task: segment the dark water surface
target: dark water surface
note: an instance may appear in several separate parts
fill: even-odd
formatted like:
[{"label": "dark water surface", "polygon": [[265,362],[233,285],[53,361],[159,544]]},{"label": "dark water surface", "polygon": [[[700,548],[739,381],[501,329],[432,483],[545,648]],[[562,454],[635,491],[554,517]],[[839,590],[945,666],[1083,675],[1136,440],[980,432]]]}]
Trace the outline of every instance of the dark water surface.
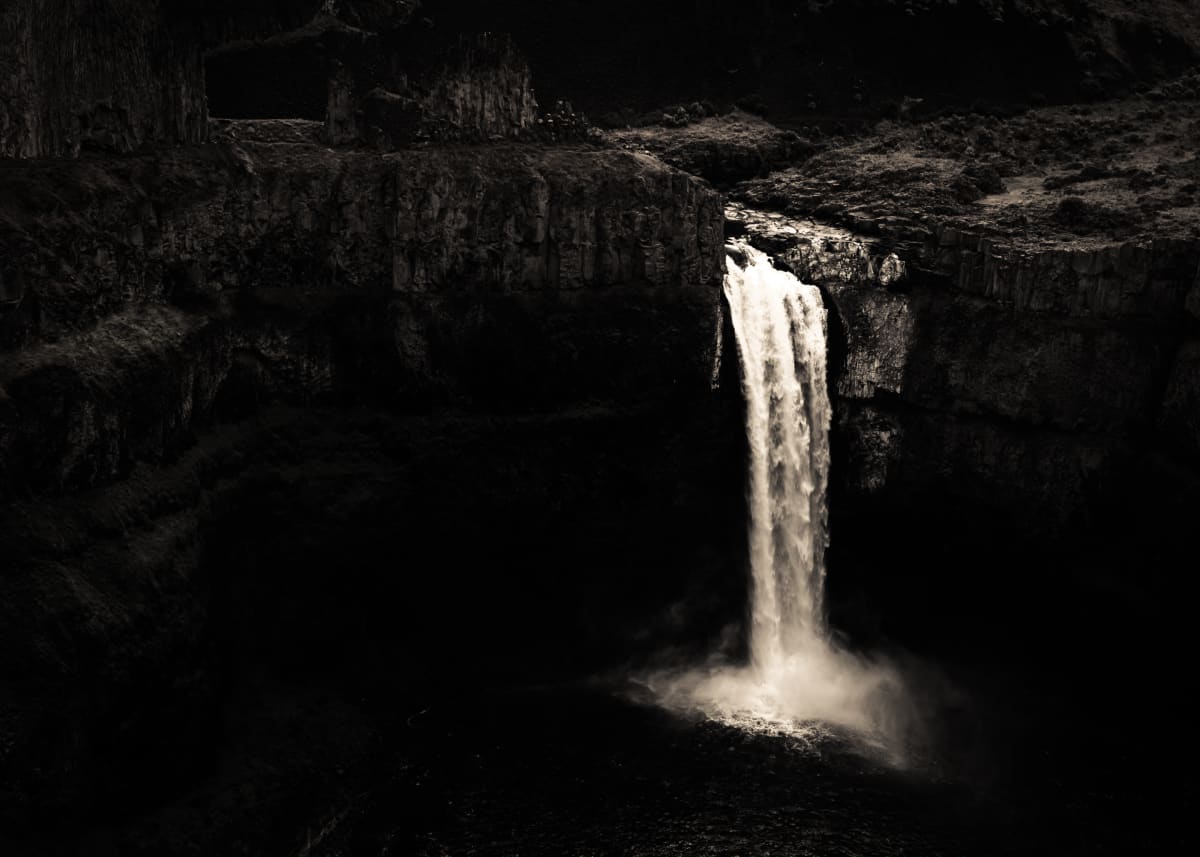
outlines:
[{"label": "dark water surface", "polygon": [[523,855],[1107,855],[1192,853],[1191,819],[1196,806],[1189,716],[1163,675],[1096,644],[1097,657],[1069,673],[1047,658],[942,670],[925,665],[915,691],[930,728],[900,768],[848,736],[827,734],[810,741],[753,733],[655,706],[640,686],[627,680],[507,684],[445,675],[437,682],[414,688],[401,673],[383,679],[377,670],[330,672],[316,690],[311,675],[291,686],[277,678],[245,677],[226,716],[222,747],[206,780],[153,809],[137,809],[83,835],[29,844],[28,853],[75,855]]},{"label": "dark water surface", "polygon": [[1081,854],[1184,853],[1188,849],[1175,824],[1193,805],[1194,789],[1152,779],[1169,770],[1169,757],[1137,759],[1139,738],[1115,732],[1093,745],[1085,723],[1079,740],[1064,744],[1052,725],[1025,735],[1020,728],[993,737],[993,746],[969,746],[979,735],[958,736],[962,744],[898,769],[843,737],[826,736],[813,742],[750,733],[627,700],[600,688],[575,686],[516,689],[436,702],[411,715],[397,739],[405,745],[405,772],[354,808],[342,831],[332,831],[329,853],[446,854],[763,854],[796,855]]},{"label": "dark water surface", "polygon": [[583,684],[495,688],[431,699],[398,723],[393,743],[406,769],[355,806],[328,841],[329,853],[400,854],[861,855],[1190,854],[1188,822],[1196,803],[1186,725],[1154,669],[1132,676],[1129,664],[1098,643],[1093,649],[1104,658],[1064,675],[1051,660],[986,668],[950,677],[929,668],[914,693],[926,698],[927,733],[901,768],[847,736],[826,735],[810,741],[754,733],[655,707],[633,685]]},{"label": "dark water surface", "polygon": [[[829,736],[812,742],[753,734],[711,722],[680,716],[591,689],[548,688],[501,694],[471,713],[429,711],[414,728],[422,733],[419,761],[427,813],[413,820],[417,829],[392,841],[397,854],[954,854],[987,844],[972,820],[980,813],[971,791],[935,775],[896,770],[882,760],[859,754],[847,740]],[[365,830],[392,817],[397,806],[414,797],[411,792],[378,799]]]}]

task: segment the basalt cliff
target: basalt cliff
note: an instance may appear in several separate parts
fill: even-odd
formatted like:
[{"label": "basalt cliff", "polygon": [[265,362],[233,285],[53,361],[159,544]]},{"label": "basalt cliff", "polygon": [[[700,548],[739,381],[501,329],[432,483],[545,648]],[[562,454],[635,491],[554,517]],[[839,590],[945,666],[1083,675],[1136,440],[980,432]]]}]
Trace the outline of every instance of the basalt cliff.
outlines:
[{"label": "basalt cliff", "polygon": [[[1200,499],[1200,214],[1195,33],[1125,3],[756,3],[737,26],[771,34],[734,62],[719,4],[663,4],[664,27],[614,34],[627,3],[599,20],[580,4],[515,3],[503,28],[492,5],[467,2],[103,0],[12,1],[0,11],[0,848],[19,853],[222,853],[234,840],[250,854],[286,840],[308,855],[385,755],[382,722],[420,709],[421,689],[469,677],[572,675],[741,644],[746,597],[743,419],[736,350],[721,290],[728,239],[745,239],[825,295],[833,398],[830,607],[845,626],[922,643],[922,630],[876,608],[900,597],[937,605],[937,628],[969,634],[993,606],[961,602],[962,579],[999,574],[1025,562],[1032,587],[1158,598],[1172,582],[1146,570],[1183,545]],[[1042,48],[1058,88],[1030,94],[988,65],[963,86],[935,85],[927,62],[889,73],[937,32],[956,50],[983,31]],[[688,74],[636,71],[648,32],[679,40],[698,56]],[[297,686],[298,672],[322,674],[328,694]],[[829,75],[850,64],[870,73],[836,83]]]}]

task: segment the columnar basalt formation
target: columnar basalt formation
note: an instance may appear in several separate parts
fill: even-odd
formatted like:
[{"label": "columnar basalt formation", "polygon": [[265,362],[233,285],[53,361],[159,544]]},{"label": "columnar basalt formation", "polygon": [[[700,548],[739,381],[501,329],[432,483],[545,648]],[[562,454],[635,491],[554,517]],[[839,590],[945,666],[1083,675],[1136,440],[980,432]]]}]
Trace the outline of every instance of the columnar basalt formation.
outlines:
[{"label": "columnar basalt formation", "polygon": [[951,277],[957,289],[1027,312],[1086,318],[1157,317],[1179,318],[1191,286],[1191,274],[1197,260],[1196,241],[1180,237],[1167,237],[1127,243],[1094,242],[1095,247],[1005,247],[1005,240],[948,226],[936,228],[925,251],[934,269]]},{"label": "columnar basalt formation", "polygon": [[[847,464],[840,472],[843,510],[861,510],[862,519],[963,545],[999,538],[1015,548],[1040,534],[1065,545],[1069,531],[1086,547],[1100,527],[1126,531],[1125,543],[1165,545],[1174,537],[1182,510],[1197,502],[1196,422],[1186,415],[1194,397],[1193,355],[1199,331],[1191,304],[1200,258],[1200,211],[1196,201],[1196,75],[1187,75],[1137,97],[1085,107],[1040,109],[1005,118],[957,114],[925,122],[882,122],[869,134],[824,141],[805,163],[732,187],[731,225],[802,277],[822,285],[845,330],[844,343],[835,342],[839,427],[834,436]],[[942,525],[909,518],[905,509],[941,510]]]},{"label": "columnar basalt formation", "polygon": [[[727,210],[732,224],[789,270],[824,288],[844,336],[834,368],[837,418],[836,437],[845,457],[840,486],[849,508],[865,504],[898,510],[918,496],[958,514],[992,515],[1018,541],[1049,533],[1086,532],[1124,504],[1149,459],[1172,460],[1179,469],[1165,490],[1175,496],[1194,496],[1197,434],[1187,406],[1194,400],[1196,326],[1184,308],[1200,261],[1200,240],[1167,239],[1075,249],[1023,247],[1017,242],[942,228],[919,245],[892,244],[825,225],[734,207]],[[901,270],[889,245],[908,256]]]},{"label": "columnar basalt formation", "polygon": [[532,130],[536,122],[538,105],[533,90],[531,73],[526,61],[508,36],[487,33],[468,38],[461,37],[439,70],[414,95],[422,105],[423,121],[417,134],[436,139],[489,139],[513,137]]},{"label": "columnar basalt formation", "polygon": [[[511,148],[413,152],[392,156],[332,153],[293,145],[225,144],[106,164],[25,166],[3,171],[26,204],[7,213],[3,241],[6,250],[5,371],[8,413],[3,454],[7,490],[103,481],[140,456],[170,449],[211,406],[230,367],[251,352],[279,387],[297,397],[359,388],[358,365],[341,365],[333,356],[346,348],[326,326],[331,313],[362,314],[387,372],[376,393],[395,400],[481,391],[498,358],[512,371],[500,396],[517,408],[615,394],[652,395],[653,387],[680,379],[685,366],[699,379],[709,371],[716,308],[721,215],[715,194],[648,158],[619,153]],[[142,403],[166,411],[143,423],[117,389],[137,372],[167,372],[168,394]],[[571,343],[555,337],[507,342],[487,330],[498,312],[536,338],[541,315],[583,323]],[[238,307],[282,308],[257,326],[240,317]],[[37,203],[69,195],[75,200],[69,211]],[[622,327],[623,348],[607,341],[609,323]],[[91,357],[76,363],[78,347]]]},{"label": "columnar basalt formation", "polygon": [[73,157],[86,148],[125,153],[153,143],[193,143],[205,139],[208,127],[201,46],[176,33],[161,0],[106,0],[102,2],[62,0],[52,3],[13,0],[0,9],[0,84],[0,157]]},{"label": "columnar basalt formation", "polygon": [[[563,104],[557,114],[592,145],[539,145],[571,135],[528,133],[536,123],[533,73],[548,68],[555,87],[586,78],[583,104],[663,108],[659,94],[692,86],[701,66],[670,55],[665,75],[610,64],[647,43],[606,38],[628,27],[622,15],[583,6],[394,0],[9,0],[0,11],[0,852],[11,829],[62,826],[185,793],[211,760],[237,661],[268,676],[280,664],[357,665],[404,683],[421,679],[431,641],[452,676],[488,667],[538,678],[536,653],[568,675],[737,626],[743,603],[743,436],[730,322],[721,312],[724,236],[736,232],[824,293],[830,312],[834,544],[888,550],[906,538],[918,560],[956,540],[972,551],[1069,532],[1091,538],[1143,494],[1176,503],[1179,521],[1194,512],[1200,449],[1200,235],[1189,231],[1200,171],[1194,154],[1196,79],[1183,78],[1124,104],[916,123],[889,77],[914,50],[890,28],[906,13],[892,8],[862,24],[866,0],[812,4],[797,19],[822,26],[749,45],[744,69],[728,67],[726,10],[690,2],[682,38],[665,3],[649,44],[683,41],[727,102],[759,86],[804,135],[705,104],[669,111],[667,125],[703,115],[672,139],[645,127],[602,140]],[[861,33],[883,73],[839,93],[854,119],[894,117],[860,139],[828,138],[809,119],[827,108],[796,86],[842,76],[812,33]],[[1057,97],[1153,78],[1195,55],[1190,23],[1147,69],[1085,44],[1043,57],[1070,70]],[[959,18],[949,1],[923,4],[902,32],[937,41],[923,25],[947,12],[968,37],[1008,21],[1042,47],[1067,44],[1055,3],[973,3]],[[1160,34],[1122,1],[1089,20],[1087,32]],[[513,10],[535,36],[528,44],[487,32],[488,16]],[[220,853],[235,836],[210,832],[180,848]],[[1002,95],[1012,64],[972,63]],[[745,15],[750,29],[775,19],[768,4]],[[737,206],[684,169],[730,187]],[[946,61],[932,52],[925,72],[943,78]],[[915,563],[896,579],[928,582]],[[948,102],[976,92],[970,79]]]}]

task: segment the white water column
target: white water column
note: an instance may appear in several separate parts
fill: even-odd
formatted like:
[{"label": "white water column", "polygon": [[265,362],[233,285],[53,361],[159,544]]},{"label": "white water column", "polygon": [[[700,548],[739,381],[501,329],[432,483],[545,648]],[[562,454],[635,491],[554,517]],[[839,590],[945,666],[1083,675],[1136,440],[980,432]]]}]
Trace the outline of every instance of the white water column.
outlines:
[{"label": "white water column", "polygon": [[746,258],[745,268],[729,258],[724,286],[739,353],[746,408],[747,437],[750,451],[749,494],[750,561],[753,579],[751,641],[752,665],[769,673],[791,657],[826,643],[827,629],[823,614],[824,555],[828,542],[827,490],[831,409],[826,383],[826,313],[819,290],[774,267],[766,255],[741,243],[736,247]]}]

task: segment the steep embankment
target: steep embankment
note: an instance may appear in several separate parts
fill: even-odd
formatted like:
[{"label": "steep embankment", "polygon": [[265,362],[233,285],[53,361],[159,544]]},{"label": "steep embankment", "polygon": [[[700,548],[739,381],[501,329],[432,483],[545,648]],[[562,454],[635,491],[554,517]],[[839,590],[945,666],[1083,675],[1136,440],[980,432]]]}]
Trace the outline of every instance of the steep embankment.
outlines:
[{"label": "steep embankment", "polygon": [[[440,31],[432,42],[406,2],[67,0],[7,3],[0,15],[0,735],[0,828],[59,828],[70,842],[77,822],[155,806],[210,775],[253,794],[227,819],[220,786],[195,834],[219,851],[239,836],[273,849],[336,792],[341,745],[324,733],[364,734],[366,696],[392,676],[403,676],[402,698],[448,675],[574,673],[653,646],[712,634],[739,609],[740,471],[736,396],[714,397],[710,385],[720,320],[722,202],[712,189],[648,156],[583,146],[428,146],[429,141],[529,138],[537,115],[528,66],[509,39]],[[303,720],[311,710],[261,686],[305,675],[300,697],[334,686],[341,703],[315,717],[312,742],[270,727],[266,744],[245,735],[285,710]],[[208,123],[203,54],[208,51],[217,94],[244,96],[248,114],[322,119]],[[173,847],[152,831],[140,847],[155,855]],[[270,759],[276,785],[247,759]],[[241,72],[283,63],[283,75]],[[240,741],[240,761],[217,755]]]},{"label": "steep embankment", "polygon": [[[0,168],[13,204],[4,212],[5,284],[4,344],[10,351],[4,373],[11,423],[3,448],[6,491],[95,485],[119,473],[123,462],[166,450],[214,405],[234,362],[272,390],[305,397],[368,391],[401,402],[494,397],[497,405],[514,410],[630,394],[648,398],[690,372],[704,378],[711,361],[721,225],[717,195],[651,159],[622,153],[513,147],[394,154],[334,153],[309,145],[223,142],[213,146],[115,162],[7,164]],[[157,412],[132,414],[126,396],[104,394],[157,367],[170,376],[162,397],[143,397],[140,406]],[[537,326],[546,314],[570,325],[589,320],[573,341]],[[640,348],[622,348],[609,337],[615,328]]]},{"label": "steep embankment", "polygon": [[[569,669],[642,646],[629,636],[688,591],[712,599],[706,580],[738,582],[736,566],[721,553],[740,531],[737,452],[736,411],[714,406],[709,389],[719,316],[722,212],[718,195],[699,182],[644,156],[590,149],[490,146],[395,153],[335,152],[303,141],[307,125],[228,125],[213,144],[121,159],[0,163],[0,243],[4,257],[3,351],[0,358],[0,454],[5,562],[0,584],[2,715],[9,819],[107,806],[99,786],[114,769],[159,777],[163,742],[188,738],[170,764],[200,765],[227,677],[221,651],[248,646],[238,664],[273,658],[335,662],[367,635],[417,679],[428,664],[413,652],[445,631],[435,617],[451,615],[458,630],[439,646],[439,663],[461,660],[478,669],[538,670],[530,646]],[[654,568],[660,575],[645,598],[625,598]],[[561,664],[544,638],[576,640]],[[701,624],[724,621],[729,606],[713,602]],[[536,621],[531,611],[546,598],[563,608]],[[447,569],[479,569],[478,579],[446,578]]]}]

